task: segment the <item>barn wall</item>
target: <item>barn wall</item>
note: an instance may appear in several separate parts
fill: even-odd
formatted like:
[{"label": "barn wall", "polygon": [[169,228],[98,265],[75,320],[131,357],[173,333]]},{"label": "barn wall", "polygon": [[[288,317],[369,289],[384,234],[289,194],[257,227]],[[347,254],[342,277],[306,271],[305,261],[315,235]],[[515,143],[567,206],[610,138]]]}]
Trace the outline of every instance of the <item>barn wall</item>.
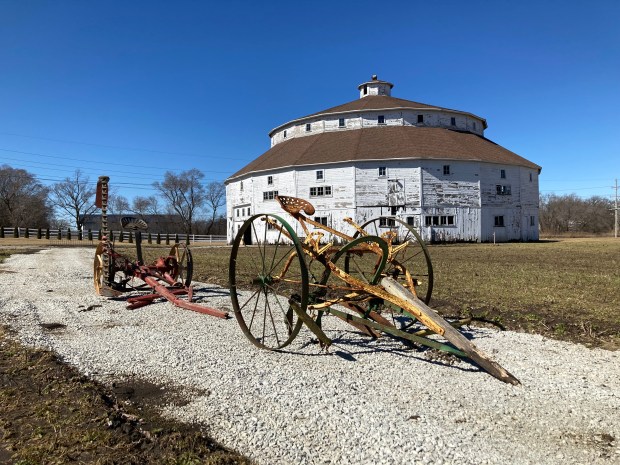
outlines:
[{"label": "barn wall", "polygon": [[[344,219],[350,217],[360,224],[380,216],[394,216],[414,225],[427,241],[481,241],[538,240],[538,174],[536,170],[508,165],[446,160],[389,160],[356,162],[352,164],[330,164],[294,169],[279,170],[243,179],[244,189],[240,189],[241,180],[227,184],[227,216],[229,220],[229,241],[245,219],[252,213],[274,213],[288,218],[299,234],[304,235],[292,219],[283,212],[275,200],[263,200],[264,191],[276,191],[280,194],[303,198],[311,202],[316,210],[315,217],[326,218],[328,226],[346,232],[354,233]],[[310,197],[310,188],[331,186],[331,196]],[[427,224],[427,217],[451,217],[452,224]],[[498,186],[509,186],[509,193],[498,194]],[[317,180],[316,170],[323,170],[323,180]],[[386,176],[379,176],[379,167],[386,167]],[[496,217],[502,217],[503,224],[496,226]],[[273,185],[267,185],[268,176],[273,176]],[[444,174],[444,165],[449,165],[449,174]]]},{"label": "barn wall", "polygon": [[[456,112],[424,109],[416,110],[377,110],[320,116],[303,119],[282,127],[271,135],[271,146],[294,137],[302,137],[324,132],[350,130],[388,125],[428,127],[440,127],[472,132],[481,135],[485,133],[482,119]],[[385,123],[381,125],[378,122],[378,115],[384,115]],[[339,120],[342,116],[345,120],[345,128],[339,127]],[[418,115],[423,115],[424,123],[417,123]],[[306,131],[306,123],[311,124],[311,131]],[[455,117],[455,125],[451,124],[451,117]],[[286,130],[286,137],[283,136]]]}]

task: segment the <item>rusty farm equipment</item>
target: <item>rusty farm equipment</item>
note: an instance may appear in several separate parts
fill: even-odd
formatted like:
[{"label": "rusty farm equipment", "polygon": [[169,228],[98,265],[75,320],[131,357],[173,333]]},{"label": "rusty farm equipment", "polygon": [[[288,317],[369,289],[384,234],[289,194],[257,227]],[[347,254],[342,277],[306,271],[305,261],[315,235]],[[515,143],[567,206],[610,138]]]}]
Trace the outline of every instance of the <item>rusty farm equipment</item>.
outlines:
[{"label": "rusty farm equipment", "polygon": [[121,227],[134,233],[137,259],[132,260],[114,250],[114,243],[109,239],[107,213],[109,177],[101,176],[98,181],[96,195],[96,206],[101,209],[102,236],[95,253],[94,262],[94,286],[97,293],[103,296],[117,297],[126,292],[137,291],[146,291],[148,292],[127,298],[128,308],[135,309],[152,303],[159,298],[166,299],[176,306],[197,312],[227,319],[227,313],[193,301],[192,275],[193,271],[193,261],[190,249],[184,244],[175,243],[167,256],[161,256],[149,265],[144,263],[142,248],[142,233],[148,226],[144,220],[130,217],[121,218]]},{"label": "rusty farm equipment", "polygon": [[428,306],[433,288],[432,264],[427,248],[413,227],[395,218],[378,218],[359,225],[350,219],[345,220],[354,228],[355,234],[347,235],[311,218],[316,211],[308,201],[280,195],[277,199],[283,209],[298,222],[304,237],[300,238],[293,227],[281,216],[270,214],[256,214],[245,221],[239,230],[232,247],[229,272],[231,298],[235,316],[243,332],[253,344],[260,348],[275,350],[283,348],[292,342],[304,324],[314,333],[324,348],[333,343],[321,327],[322,318],[327,315],[336,316],[372,338],[378,338],[384,333],[411,343],[444,351],[469,360],[501,381],[516,385],[519,381],[470,342],[457,328],[468,323],[470,319],[448,322]]}]

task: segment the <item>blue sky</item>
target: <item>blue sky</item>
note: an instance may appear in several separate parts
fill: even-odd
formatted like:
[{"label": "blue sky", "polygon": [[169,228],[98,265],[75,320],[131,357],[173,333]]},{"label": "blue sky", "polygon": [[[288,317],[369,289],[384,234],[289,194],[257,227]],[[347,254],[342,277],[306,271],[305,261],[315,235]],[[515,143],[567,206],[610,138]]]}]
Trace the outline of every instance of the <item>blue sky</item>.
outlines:
[{"label": "blue sky", "polygon": [[383,2],[371,1],[337,2],[75,1],[0,0],[0,163],[32,171],[45,185],[56,182],[81,169],[94,182],[100,174],[107,174],[121,196],[153,195],[152,182],[162,179],[165,170],[201,169],[209,180],[222,180],[269,148],[268,131],[286,121],[358,98],[357,85],[374,74],[395,84],[392,96],[470,112],[488,119],[486,137],[542,166],[541,193],[611,196],[614,179],[620,177],[620,131],[617,127],[620,95],[620,2],[616,1],[501,1]]}]

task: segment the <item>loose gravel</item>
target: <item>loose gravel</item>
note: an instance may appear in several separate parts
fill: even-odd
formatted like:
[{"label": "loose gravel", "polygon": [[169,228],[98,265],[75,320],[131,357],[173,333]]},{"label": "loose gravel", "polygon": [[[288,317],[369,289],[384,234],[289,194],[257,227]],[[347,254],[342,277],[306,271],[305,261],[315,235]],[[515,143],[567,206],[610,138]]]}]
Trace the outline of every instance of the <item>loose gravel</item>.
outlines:
[{"label": "loose gravel", "polygon": [[[107,383],[132,377],[184,390],[187,403],[177,401],[163,407],[165,414],[180,421],[204,423],[214,438],[263,464],[620,464],[620,354],[547,339],[537,335],[469,328],[476,344],[522,381],[520,387],[504,384],[465,362],[418,352],[386,337],[371,343],[334,317],[325,320],[328,335],[336,341],[328,353],[321,351],[305,328],[285,353],[261,351],[247,341],[234,319],[223,320],[177,308],[165,301],[135,310],[127,310],[123,301],[96,296],[92,284],[93,249],[57,248],[30,255],[14,255],[0,267],[0,292],[0,321],[11,326],[25,344],[53,350],[85,374]],[[211,306],[231,310],[228,290],[198,283],[197,295]]]}]

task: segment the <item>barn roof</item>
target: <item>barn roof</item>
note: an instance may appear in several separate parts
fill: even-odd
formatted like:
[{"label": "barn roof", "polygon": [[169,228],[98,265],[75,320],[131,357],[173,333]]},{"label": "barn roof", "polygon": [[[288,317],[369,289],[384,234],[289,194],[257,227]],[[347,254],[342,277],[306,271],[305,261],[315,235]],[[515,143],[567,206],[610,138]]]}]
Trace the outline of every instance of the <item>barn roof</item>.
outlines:
[{"label": "barn roof", "polygon": [[270,137],[276,132],[282,128],[301,121],[323,115],[329,115],[345,113],[351,113],[376,110],[401,110],[405,109],[412,110],[437,110],[448,111],[471,116],[480,120],[484,128],[488,127],[485,119],[471,113],[458,110],[441,107],[383,95],[369,95],[358,99],[333,107],[292,120],[278,126],[269,132]]},{"label": "barn roof", "polygon": [[521,166],[539,170],[541,167],[485,138],[471,133],[442,128],[424,128],[409,126],[388,126],[345,131],[324,132],[316,135],[293,138],[275,145],[262,155],[228,178],[229,181],[246,174],[279,168],[351,161],[401,159],[433,159],[475,161]]}]

